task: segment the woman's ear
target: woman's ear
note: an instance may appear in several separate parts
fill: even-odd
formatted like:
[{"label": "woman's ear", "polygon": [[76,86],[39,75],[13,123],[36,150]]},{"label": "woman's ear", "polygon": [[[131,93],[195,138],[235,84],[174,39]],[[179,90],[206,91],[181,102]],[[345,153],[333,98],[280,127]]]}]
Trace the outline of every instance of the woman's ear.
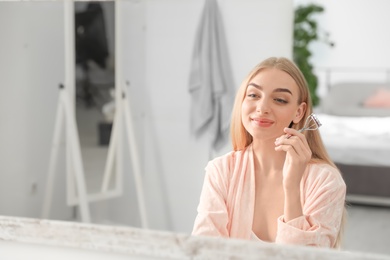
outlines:
[{"label": "woman's ear", "polygon": [[301,121],[302,117],[304,116],[306,111],[307,105],[305,102],[302,102],[299,106],[296,112],[296,114],[293,120],[294,123],[296,124]]}]

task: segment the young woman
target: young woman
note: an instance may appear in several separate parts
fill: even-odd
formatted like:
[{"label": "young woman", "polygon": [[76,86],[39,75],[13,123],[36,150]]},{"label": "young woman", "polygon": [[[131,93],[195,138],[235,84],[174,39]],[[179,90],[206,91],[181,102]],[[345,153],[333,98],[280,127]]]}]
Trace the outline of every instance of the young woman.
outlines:
[{"label": "young woman", "polygon": [[232,115],[231,132],[233,151],[223,156],[216,158],[208,163],[196,219],[193,230],[193,235],[201,235],[218,236],[279,243],[328,247],[339,247],[345,206],[346,186],[340,173],[327,154],[318,131],[297,131],[304,127],[306,118],[312,113],[311,99],[304,76],[294,63],[285,58],[272,58],[263,61],[252,70],[241,85],[237,93]]}]

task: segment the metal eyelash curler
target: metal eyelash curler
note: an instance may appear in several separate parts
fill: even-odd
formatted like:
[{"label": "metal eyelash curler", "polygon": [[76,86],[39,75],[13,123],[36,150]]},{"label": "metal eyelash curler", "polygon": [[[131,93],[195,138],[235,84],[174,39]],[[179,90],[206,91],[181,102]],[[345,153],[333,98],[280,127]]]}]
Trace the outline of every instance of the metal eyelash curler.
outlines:
[{"label": "metal eyelash curler", "polygon": [[306,119],[304,127],[298,130],[300,132],[302,132],[306,130],[316,130],[322,125],[318,118],[317,117],[314,113],[311,113]]},{"label": "metal eyelash curler", "polygon": [[[312,131],[316,130],[322,125],[318,118],[317,117],[314,113],[311,113],[306,119],[304,127],[298,130],[300,132],[302,132],[306,130],[312,130]],[[287,139],[291,137],[291,135],[289,135],[288,134]]]}]

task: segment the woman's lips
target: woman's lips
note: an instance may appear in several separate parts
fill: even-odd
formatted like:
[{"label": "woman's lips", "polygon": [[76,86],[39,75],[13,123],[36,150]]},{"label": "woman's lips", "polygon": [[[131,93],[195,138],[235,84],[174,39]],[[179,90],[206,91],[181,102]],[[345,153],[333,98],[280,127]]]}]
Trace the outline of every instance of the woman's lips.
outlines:
[{"label": "woman's lips", "polygon": [[262,127],[269,127],[275,122],[271,120],[270,119],[260,118],[252,118],[252,122],[253,122]]}]

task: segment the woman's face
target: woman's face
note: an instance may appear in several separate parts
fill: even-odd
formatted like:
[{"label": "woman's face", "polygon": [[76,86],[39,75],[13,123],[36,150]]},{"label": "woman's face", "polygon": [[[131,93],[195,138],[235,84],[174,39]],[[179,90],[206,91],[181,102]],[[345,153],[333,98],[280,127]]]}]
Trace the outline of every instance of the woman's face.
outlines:
[{"label": "woman's face", "polygon": [[249,83],[242,105],[242,122],[247,131],[251,134],[254,139],[264,140],[269,139],[275,139],[284,133],[283,129],[289,126],[292,121],[295,123],[299,122],[303,117],[306,107],[305,103],[298,104],[299,93],[299,89],[293,78],[285,72],[274,68],[262,69]]}]

